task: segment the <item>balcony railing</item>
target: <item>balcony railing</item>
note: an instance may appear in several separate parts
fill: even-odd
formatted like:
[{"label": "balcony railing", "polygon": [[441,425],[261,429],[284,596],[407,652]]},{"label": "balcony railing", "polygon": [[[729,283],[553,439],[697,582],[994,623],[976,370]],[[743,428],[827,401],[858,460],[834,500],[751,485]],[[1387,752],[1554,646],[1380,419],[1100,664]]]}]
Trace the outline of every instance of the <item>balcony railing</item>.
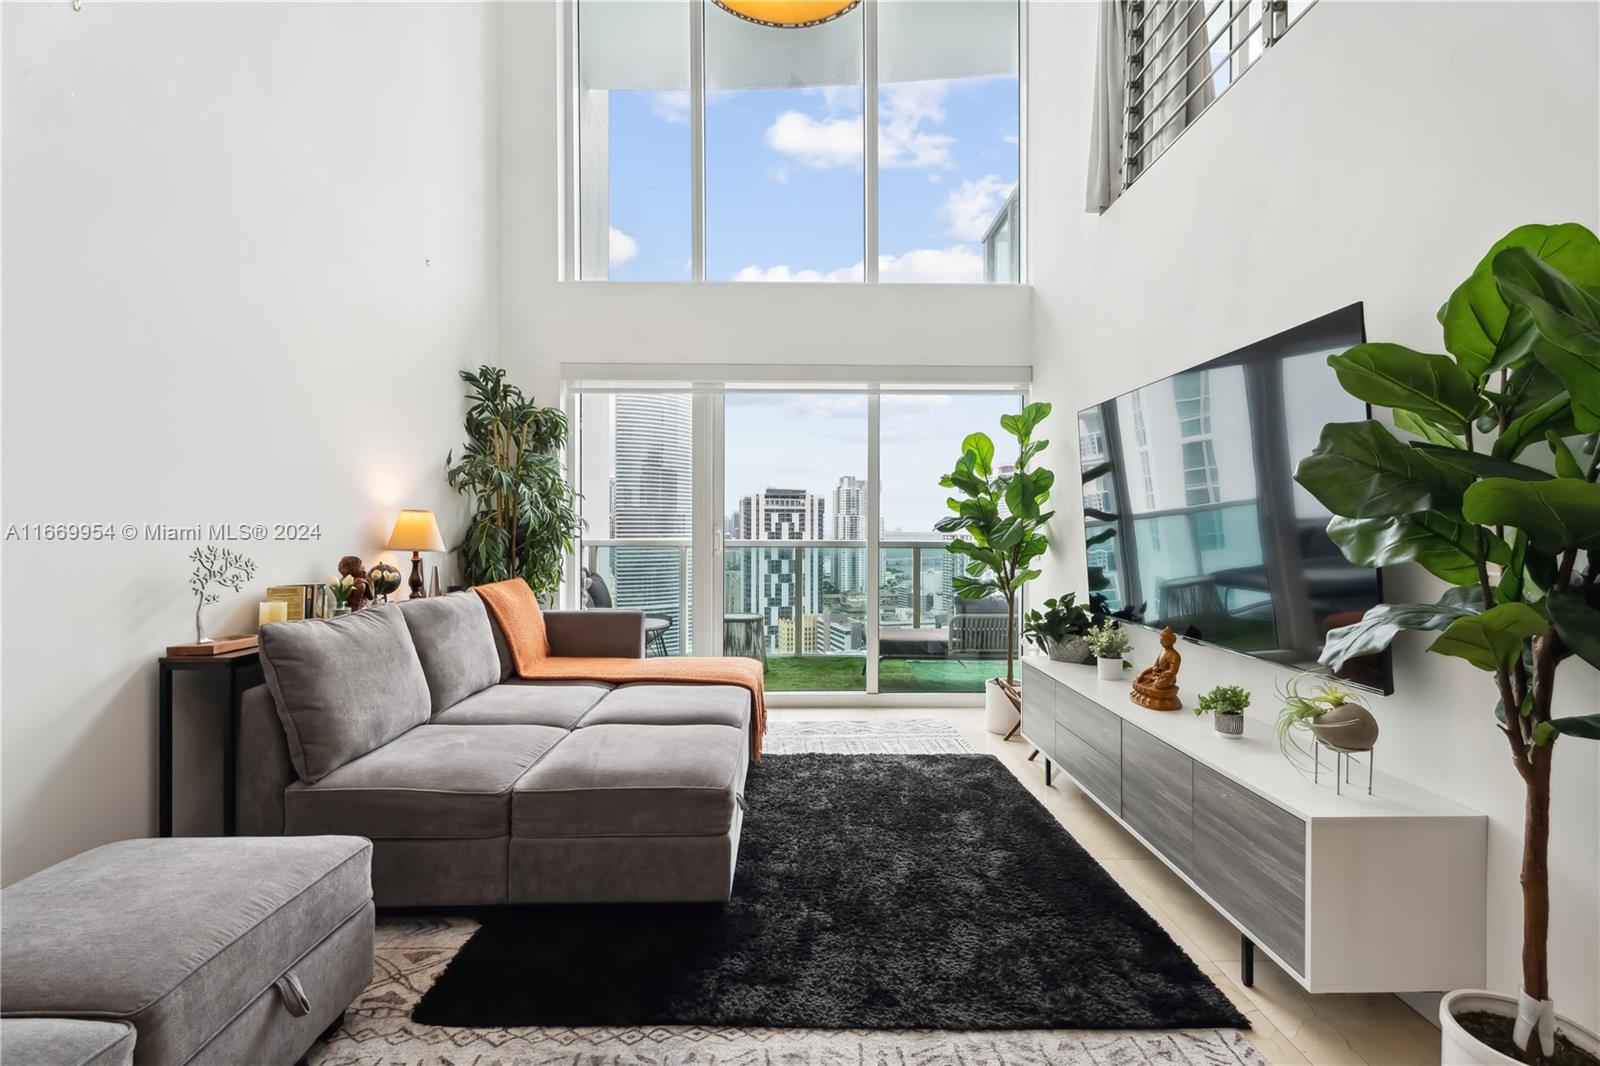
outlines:
[{"label": "balcony railing", "polygon": [[[724,651],[758,647],[766,658],[866,656],[873,645],[867,621],[867,544],[858,540],[729,540],[723,543],[723,583]],[[1006,619],[989,605],[958,603],[951,580],[961,561],[947,552],[944,541],[883,539],[879,545],[877,638],[880,658],[985,660],[1004,657]],[[637,608],[666,623],[658,648],[669,654],[687,654],[692,648],[692,542],[687,538],[585,540],[583,566],[602,577],[616,606]]]}]

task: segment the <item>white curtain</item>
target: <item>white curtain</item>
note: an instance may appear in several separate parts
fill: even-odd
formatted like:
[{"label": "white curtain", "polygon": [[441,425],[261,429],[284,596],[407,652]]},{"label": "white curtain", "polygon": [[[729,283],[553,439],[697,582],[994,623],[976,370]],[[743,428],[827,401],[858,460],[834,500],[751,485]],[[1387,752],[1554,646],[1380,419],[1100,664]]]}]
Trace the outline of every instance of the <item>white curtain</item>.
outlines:
[{"label": "white curtain", "polygon": [[1095,75],[1086,207],[1087,212],[1103,212],[1120,194],[1123,188],[1124,122],[1126,78],[1127,9],[1123,0],[1100,0],[1098,44]]}]

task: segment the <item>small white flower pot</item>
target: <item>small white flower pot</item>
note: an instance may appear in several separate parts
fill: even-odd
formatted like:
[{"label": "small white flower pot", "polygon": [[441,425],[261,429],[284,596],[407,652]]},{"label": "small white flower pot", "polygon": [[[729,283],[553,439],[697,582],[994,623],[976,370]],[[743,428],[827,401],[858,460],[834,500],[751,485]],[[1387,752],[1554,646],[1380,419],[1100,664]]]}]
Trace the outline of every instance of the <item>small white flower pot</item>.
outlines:
[{"label": "small white flower pot", "polygon": [[1016,709],[999,685],[1000,678],[993,678],[986,681],[985,692],[986,730],[992,734],[1003,736],[1018,724],[1020,717]]},{"label": "small white flower pot", "polygon": [[1120,656],[1115,658],[1097,658],[1097,671],[1099,679],[1115,681],[1121,679],[1124,673],[1123,661]]},{"label": "small white flower pot", "polygon": [[[1441,1066],[1521,1066],[1519,1061],[1498,1052],[1480,1042],[1456,1021],[1456,1015],[1484,1011],[1515,1019],[1518,1011],[1518,1000],[1512,997],[1481,990],[1459,990],[1447,994],[1440,1003],[1439,1018],[1441,1033]],[[1556,1031],[1574,1044],[1593,1055],[1600,1056],[1600,1036],[1563,1018],[1556,1017]]]}]

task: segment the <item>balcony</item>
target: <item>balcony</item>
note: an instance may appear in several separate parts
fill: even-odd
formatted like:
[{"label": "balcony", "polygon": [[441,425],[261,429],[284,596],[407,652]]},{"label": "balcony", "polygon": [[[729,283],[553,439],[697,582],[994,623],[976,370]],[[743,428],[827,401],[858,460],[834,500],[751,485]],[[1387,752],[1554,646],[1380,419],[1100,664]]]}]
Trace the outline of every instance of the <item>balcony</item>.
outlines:
[{"label": "balcony", "polygon": [[[939,541],[885,541],[880,550],[877,624],[868,630],[867,545],[858,541],[727,541],[724,546],[722,576],[723,652],[761,658],[765,663],[769,691],[868,692],[868,656],[878,654],[877,691],[905,693],[978,693],[986,679],[1004,671],[1005,636],[1004,608],[958,601],[950,587],[956,561]],[[692,654],[693,581],[691,544],[686,537],[655,540],[587,540],[584,545],[584,565],[603,579],[616,606],[639,608],[651,619],[650,654]]]}]

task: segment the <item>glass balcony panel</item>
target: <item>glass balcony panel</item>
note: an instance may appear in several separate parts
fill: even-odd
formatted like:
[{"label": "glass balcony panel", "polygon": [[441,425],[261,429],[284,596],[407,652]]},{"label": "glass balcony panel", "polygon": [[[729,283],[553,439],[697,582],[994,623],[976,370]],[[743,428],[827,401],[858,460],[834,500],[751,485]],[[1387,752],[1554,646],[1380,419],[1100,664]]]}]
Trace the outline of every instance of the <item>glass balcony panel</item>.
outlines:
[{"label": "glass balcony panel", "polygon": [[724,549],[724,654],[762,658],[766,665],[766,688],[771,691],[865,691],[865,548],[850,544],[805,546],[779,543],[726,542]]}]

